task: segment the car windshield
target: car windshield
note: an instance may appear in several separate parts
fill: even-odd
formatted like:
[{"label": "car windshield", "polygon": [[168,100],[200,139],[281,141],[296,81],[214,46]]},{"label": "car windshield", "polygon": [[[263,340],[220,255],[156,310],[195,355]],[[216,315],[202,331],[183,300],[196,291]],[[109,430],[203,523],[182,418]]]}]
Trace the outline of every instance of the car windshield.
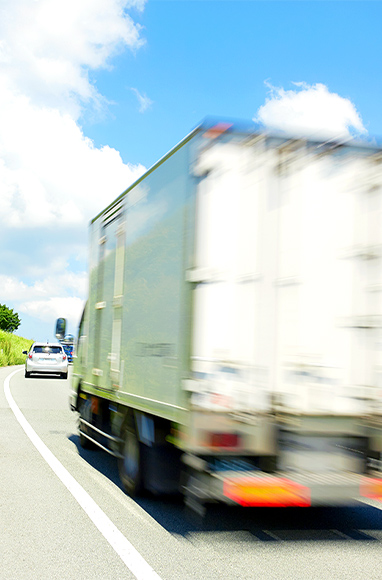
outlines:
[{"label": "car windshield", "polygon": [[61,347],[57,346],[35,346],[34,349],[34,353],[43,353],[47,354],[51,353],[54,354],[58,354],[62,353],[62,351]]}]

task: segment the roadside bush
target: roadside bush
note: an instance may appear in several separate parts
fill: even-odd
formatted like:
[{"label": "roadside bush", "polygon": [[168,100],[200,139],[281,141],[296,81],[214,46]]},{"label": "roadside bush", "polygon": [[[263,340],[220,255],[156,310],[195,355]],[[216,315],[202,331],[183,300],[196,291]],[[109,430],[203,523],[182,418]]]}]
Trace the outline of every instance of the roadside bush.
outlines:
[{"label": "roadside bush", "polygon": [[21,364],[25,363],[25,355],[21,354],[23,350],[28,350],[33,342],[33,340],[29,340],[15,335],[11,333],[0,330],[0,366],[9,366]]},{"label": "roadside bush", "polygon": [[7,358],[5,354],[0,349],[0,367],[7,366]]}]

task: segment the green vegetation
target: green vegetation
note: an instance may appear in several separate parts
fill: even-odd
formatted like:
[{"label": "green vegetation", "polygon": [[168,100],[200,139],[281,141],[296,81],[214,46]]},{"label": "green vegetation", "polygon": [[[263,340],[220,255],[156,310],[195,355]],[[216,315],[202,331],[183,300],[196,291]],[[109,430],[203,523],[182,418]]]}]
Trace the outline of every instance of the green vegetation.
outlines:
[{"label": "green vegetation", "polygon": [[28,350],[34,341],[30,340],[14,335],[11,333],[0,330],[0,367],[22,364],[25,362],[25,355],[21,354],[23,350]]},{"label": "green vegetation", "polygon": [[20,326],[21,320],[18,314],[11,309],[6,306],[7,305],[0,304],[0,329],[4,331],[13,333]]}]

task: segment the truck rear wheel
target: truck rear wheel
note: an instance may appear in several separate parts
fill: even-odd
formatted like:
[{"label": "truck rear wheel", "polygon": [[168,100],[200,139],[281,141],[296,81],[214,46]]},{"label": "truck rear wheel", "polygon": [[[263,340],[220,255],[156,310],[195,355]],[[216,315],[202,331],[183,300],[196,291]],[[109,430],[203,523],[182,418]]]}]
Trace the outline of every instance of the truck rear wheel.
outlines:
[{"label": "truck rear wheel", "polygon": [[143,484],[142,469],[142,445],[139,441],[135,430],[131,422],[125,429],[123,437],[124,442],[122,446],[122,457],[118,461],[120,479],[126,492],[132,497],[142,494],[144,488]]}]

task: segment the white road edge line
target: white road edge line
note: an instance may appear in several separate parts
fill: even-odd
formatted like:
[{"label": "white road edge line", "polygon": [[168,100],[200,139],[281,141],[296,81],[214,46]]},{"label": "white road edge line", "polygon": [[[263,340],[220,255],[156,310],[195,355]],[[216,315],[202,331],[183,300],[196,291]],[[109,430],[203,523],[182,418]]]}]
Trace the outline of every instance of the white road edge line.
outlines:
[{"label": "white road edge line", "polygon": [[7,401],[17,420],[35,447],[48,464],[53,471],[73,496],[104,537],[129,569],[138,580],[161,580],[159,576],[140,554],[119,530],[91,497],[59,461],[43,442],[25,418],[12,397],[9,384],[12,377],[23,369],[18,369],[6,377],[4,384],[4,391]]}]

